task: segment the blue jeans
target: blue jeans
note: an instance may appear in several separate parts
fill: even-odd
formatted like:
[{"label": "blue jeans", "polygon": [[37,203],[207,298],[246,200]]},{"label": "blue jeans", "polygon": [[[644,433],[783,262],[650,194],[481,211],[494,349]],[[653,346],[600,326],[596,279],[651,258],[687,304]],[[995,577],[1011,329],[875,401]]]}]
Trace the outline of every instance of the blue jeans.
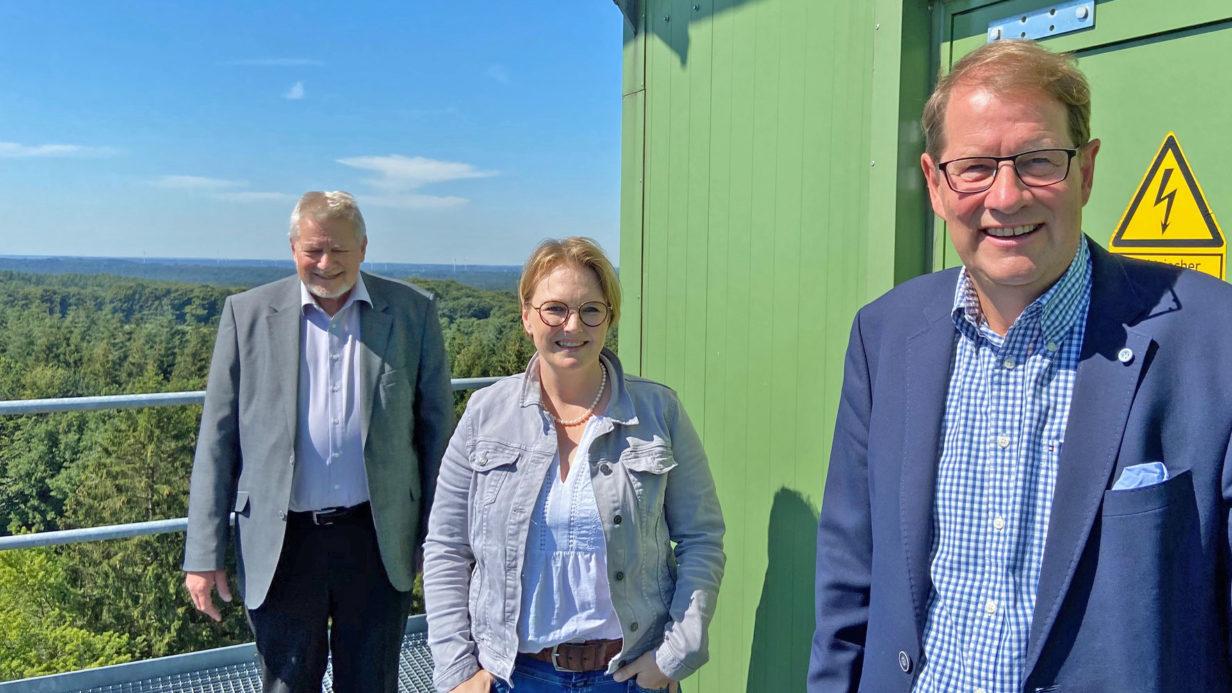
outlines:
[{"label": "blue jeans", "polygon": [[668,689],[647,689],[637,686],[635,679],[621,683],[615,682],[612,677],[601,670],[589,672],[570,672],[556,671],[551,664],[520,655],[516,661],[511,677],[513,688],[499,679],[493,684],[492,693],[558,693],[563,690],[572,693],[661,693]]}]

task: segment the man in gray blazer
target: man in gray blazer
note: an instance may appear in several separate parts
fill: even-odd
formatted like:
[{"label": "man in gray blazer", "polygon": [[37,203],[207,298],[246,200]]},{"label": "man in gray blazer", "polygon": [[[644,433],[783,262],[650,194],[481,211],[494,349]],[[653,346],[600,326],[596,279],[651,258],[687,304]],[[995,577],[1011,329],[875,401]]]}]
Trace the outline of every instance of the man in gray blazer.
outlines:
[{"label": "man in gray blazer", "polygon": [[260,656],[265,691],[320,691],[328,654],[332,651],[334,691],[395,691],[399,649],[410,603],[415,557],[422,540],[441,456],[452,429],[452,400],[447,362],[434,299],[414,286],[359,272],[367,244],[364,222],[353,197],[343,192],[306,192],[291,215],[290,245],[298,274],[230,297],[224,306],[211,365],[191,483],[184,570],[186,587],[196,608],[219,621],[212,591],[231,601],[224,561],[232,512],[235,516],[238,580]]}]

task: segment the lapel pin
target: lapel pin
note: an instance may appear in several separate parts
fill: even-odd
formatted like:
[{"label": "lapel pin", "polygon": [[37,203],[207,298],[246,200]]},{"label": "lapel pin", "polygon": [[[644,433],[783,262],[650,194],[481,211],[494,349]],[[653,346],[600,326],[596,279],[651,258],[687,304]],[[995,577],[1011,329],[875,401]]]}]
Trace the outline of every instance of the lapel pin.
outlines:
[{"label": "lapel pin", "polygon": [[1126,347],[1120,350],[1117,355],[1117,359],[1124,364],[1129,364],[1133,359],[1134,355],[1132,350]]}]

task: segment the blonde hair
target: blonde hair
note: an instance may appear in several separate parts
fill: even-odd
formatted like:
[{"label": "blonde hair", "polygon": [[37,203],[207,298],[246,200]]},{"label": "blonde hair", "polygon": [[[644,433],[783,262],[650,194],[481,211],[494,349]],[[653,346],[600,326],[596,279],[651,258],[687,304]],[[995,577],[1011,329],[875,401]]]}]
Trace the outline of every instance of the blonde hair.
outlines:
[{"label": "blonde hair", "polygon": [[1090,119],[1091,103],[1090,88],[1073,55],[1054,53],[1029,40],[1003,40],[986,44],[960,59],[947,74],[941,75],[923,110],[922,121],[927,153],[935,160],[939,159],[944,144],[944,121],[949,98],[957,86],[979,86],[1001,95],[1030,90],[1041,91],[1062,104],[1067,110],[1069,131],[1075,148],[1086,144],[1090,138]]},{"label": "blonde hair", "polygon": [[358,241],[362,242],[366,236],[366,225],[355,198],[349,193],[344,191],[310,191],[303,194],[291,214],[289,238],[293,240],[298,239],[300,219],[305,216],[316,221],[343,220],[349,223],[354,230]]},{"label": "blonde hair", "polygon": [[518,286],[519,296],[524,306],[528,305],[539,282],[559,266],[567,264],[591,270],[595,273],[605,300],[611,308],[610,324],[616,324],[620,318],[621,291],[617,273],[610,261],[595,241],[587,237],[572,236],[560,239],[548,239],[541,242],[525,262]]}]

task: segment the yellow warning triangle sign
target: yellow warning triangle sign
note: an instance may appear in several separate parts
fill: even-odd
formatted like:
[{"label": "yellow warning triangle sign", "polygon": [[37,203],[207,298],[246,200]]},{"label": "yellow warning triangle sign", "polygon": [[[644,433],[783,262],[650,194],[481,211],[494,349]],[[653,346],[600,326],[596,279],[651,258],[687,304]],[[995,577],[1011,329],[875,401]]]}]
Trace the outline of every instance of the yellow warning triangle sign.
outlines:
[{"label": "yellow warning triangle sign", "polygon": [[1109,244],[1112,249],[1134,249],[1225,248],[1224,237],[1174,133],[1169,131],[1125,211]]}]

